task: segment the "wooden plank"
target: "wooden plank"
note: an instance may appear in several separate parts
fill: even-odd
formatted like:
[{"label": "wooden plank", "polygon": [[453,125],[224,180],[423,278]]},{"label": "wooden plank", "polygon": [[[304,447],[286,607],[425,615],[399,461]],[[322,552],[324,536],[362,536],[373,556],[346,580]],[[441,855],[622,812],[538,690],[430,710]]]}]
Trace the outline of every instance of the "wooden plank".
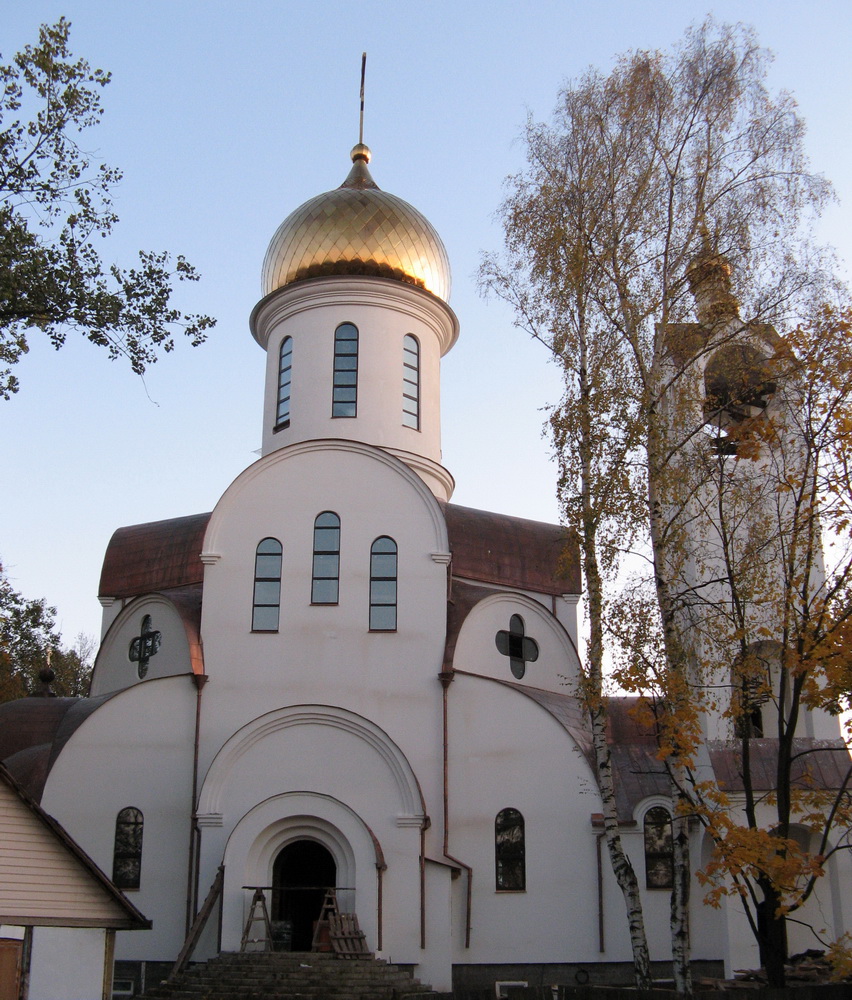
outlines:
[{"label": "wooden plank", "polygon": [[332,949],[336,955],[342,958],[371,958],[372,954],[367,947],[365,934],[359,927],[356,914],[352,913],[329,914],[329,926]]}]

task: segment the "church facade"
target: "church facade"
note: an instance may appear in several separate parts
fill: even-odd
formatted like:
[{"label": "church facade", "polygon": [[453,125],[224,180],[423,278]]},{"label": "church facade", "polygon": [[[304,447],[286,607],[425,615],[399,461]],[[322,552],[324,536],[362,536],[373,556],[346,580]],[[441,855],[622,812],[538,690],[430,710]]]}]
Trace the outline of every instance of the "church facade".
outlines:
[{"label": "church facade", "polygon": [[[255,890],[263,889],[280,947],[310,949],[324,890],[335,887],[340,909],[355,914],[371,951],[414,970],[437,990],[501,981],[578,982],[624,974],[631,958],[623,905],[608,865],[587,722],[577,699],[579,568],[576,552],[559,527],[452,505],[453,478],[441,464],[440,364],[460,332],[449,302],[450,270],[441,238],[420,212],[374,185],[368,148],[358,144],[344,185],[303,204],[277,229],[263,265],[263,297],[251,314],[251,333],[267,353],[261,457],[232,483],[211,512],[118,529],[106,552],[99,594],[104,610],[103,638],[88,699],[32,699],[4,707],[0,757],[151,922],[150,929],[117,934],[116,959],[135,988],[175,958],[218,870],[224,871],[221,897],[193,957],[240,949]],[[668,785],[648,736],[617,699],[610,720],[625,841],[641,881],[653,960],[669,961]],[[693,894],[693,956],[712,972],[758,964],[735,907],[710,910]],[[833,938],[850,922],[835,872],[822,902]],[[704,846],[696,828],[693,858],[700,863]],[[826,718],[817,736],[837,736]]]}]

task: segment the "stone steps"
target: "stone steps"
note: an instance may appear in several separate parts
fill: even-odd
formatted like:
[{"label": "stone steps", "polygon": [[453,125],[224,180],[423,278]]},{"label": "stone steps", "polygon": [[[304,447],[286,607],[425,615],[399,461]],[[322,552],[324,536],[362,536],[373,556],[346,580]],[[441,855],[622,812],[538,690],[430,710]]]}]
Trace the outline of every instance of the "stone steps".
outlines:
[{"label": "stone steps", "polygon": [[343,960],[326,953],[224,953],[208,962],[189,967],[171,983],[151,987],[143,996],[149,1000],[295,1000],[402,1000],[431,994],[431,988],[421,984],[406,970],[376,958]]}]

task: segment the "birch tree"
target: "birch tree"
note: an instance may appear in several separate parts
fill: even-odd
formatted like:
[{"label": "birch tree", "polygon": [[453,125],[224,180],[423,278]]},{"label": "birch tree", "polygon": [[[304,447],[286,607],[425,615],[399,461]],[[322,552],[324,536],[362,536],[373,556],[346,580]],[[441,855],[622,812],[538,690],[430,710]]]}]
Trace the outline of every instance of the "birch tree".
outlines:
[{"label": "birch tree", "polygon": [[[486,261],[490,284],[515,302],[521,324],[544,336],[563,361],[571,400],[583,350],[563,330],[577,323],[612,347],[601,352],[593,377],[602,389],[592,423],[602,443],[607,474],[631,494],[642,480],[641,515],[650,557],[661,670],[657,673],[663,740],[660,753],[671,775],[674,805],[675,878],[672,899],[672,946],[677,992],[690,995],[688,906],[690,885],[688,815],[696,807],[689,791],[701,746],[706,691],[695,674],[706,653],[693,626],[695,603],[693,597],[696,469],[691,454],[692,442],[707,437],[704,405],[696,406],[695,372],[701,369],[710,345],[694,338],[696,311],[707,325],[730,317],[733,302],[749,319],[727,324],[725,336],[734,343],[753,322],[780,321],[802,301],[816,293],[824,279],[823,259],[814,252],[808,225],[830,195],[830,186],[810,172],[803,146],[804,126],[788,93],[770,94],[765,83],[769,57],[747,28],[719,26],[710,21],[690,31],[672,52],[631,52],[619,59],[609,76],[594,70],[564,88],[550,124],[527,124],[528,169],[511,180],[503,208],[507,261],[501,269]],[[572,430],[570,408],[563,407],[564,422],[554,438],[562,446],[566,513],[581,537],[591,622],[595,586],[593,559],[598,521],[577,515],[587,501],[582,439]],[[630,433],[640,435],[641,473],[634,466],[634,442],[624,451],[617,428],[628,405],[617,388],[632,394]],[[699,280],[703,267],[716,274],[721,261],[735,281],[721,297]],[[629,517],[622,545],[629,544],[637,522]],[[590,656],[590,679],[597,669]]]},{"label": "birch tree", "polygon": [[623,846],[619,830],[611,753],[606,734],[607,723],[604,672],[607,583],[616,576],[622,552],[642,524],[642,468],[638,453],[642,435],[641,391],[628,355],[617,365],[607,361],[612,352],[624,354],[626,348],[614,328],[601,322],[590,294],[598,265],[588,251],[589,240],[596,236],[606,217],[606,188],[597,173],[601,161],[595,145],[593,122],[602,110],[591,80],[589,88],[566,98],[563,114],[570,122],[571,142],[530,122],[527,132],[528,171],[512,180],[513,191],[502,208],[508,255],[484,257],[479,275],[483,288],[513,305],[520,326],[551,349],[564,374],[565,396],[551,414],[550,427],[560,462],[559,498],[563,519],[579,542],[589,637],[580,692],[589,716],[598,782],[601,793],[605,836],[611,865],[625,902],[637,989],[652,987],[649,953],[637,877]]}]

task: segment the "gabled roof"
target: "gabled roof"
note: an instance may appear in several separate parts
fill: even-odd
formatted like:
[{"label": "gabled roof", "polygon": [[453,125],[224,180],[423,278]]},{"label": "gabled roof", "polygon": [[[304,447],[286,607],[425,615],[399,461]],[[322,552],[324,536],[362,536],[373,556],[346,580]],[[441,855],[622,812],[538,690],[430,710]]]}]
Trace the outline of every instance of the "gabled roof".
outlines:
[{"label": "gabled roof", "polygon": [[0,800],[6,798],[5,807],[0,813],[0,910],[0,922],[28,926],[102,927],[116,929],[148,929],[152,924],[120,891],[58,822],[41,808],[14,779],[6,767],[0,764]]}]

